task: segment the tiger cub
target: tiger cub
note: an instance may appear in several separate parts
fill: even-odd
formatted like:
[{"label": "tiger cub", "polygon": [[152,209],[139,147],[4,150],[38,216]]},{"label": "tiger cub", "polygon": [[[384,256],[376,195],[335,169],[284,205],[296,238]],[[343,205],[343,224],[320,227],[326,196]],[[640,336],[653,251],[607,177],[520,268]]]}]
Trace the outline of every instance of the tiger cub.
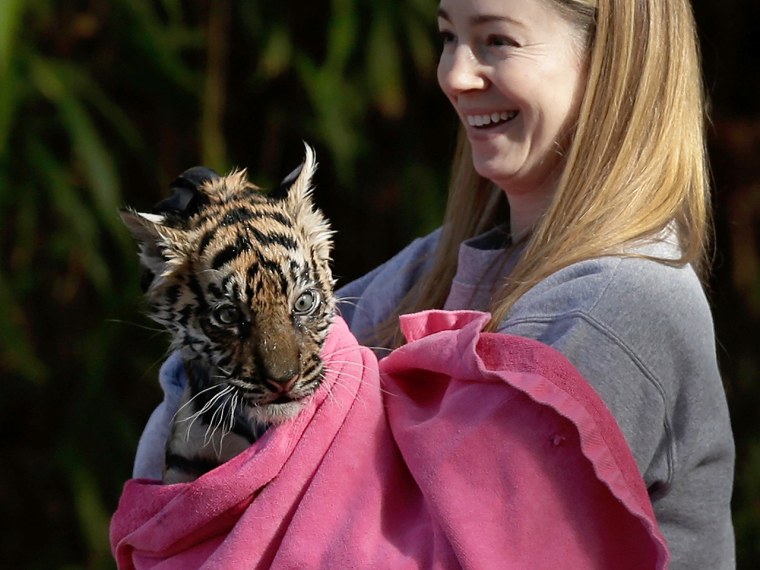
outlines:
[{"label": "tiger cub", "polygon": [[246,180],[244,171],[222,176],[200,166],[186,171],[173,184],[174,195],[161,203],[150,213],[122,210],[121,217],[140,246],[140,261],[146,272],[146,294],[149,316],[170,332],[172,349],[181,353],[188,382],[180,409],[175,416],[166,449],[163,483],[189,482],[245,450],[269,426],[293,418],[324,379],[320,353],[334,313],[333,282],[329,265],[332,233],[327,221],[311,200],[311,182],[316,166],[314,151],[307,145],[303,165],[284,180],[278,191],[268,195]]}]

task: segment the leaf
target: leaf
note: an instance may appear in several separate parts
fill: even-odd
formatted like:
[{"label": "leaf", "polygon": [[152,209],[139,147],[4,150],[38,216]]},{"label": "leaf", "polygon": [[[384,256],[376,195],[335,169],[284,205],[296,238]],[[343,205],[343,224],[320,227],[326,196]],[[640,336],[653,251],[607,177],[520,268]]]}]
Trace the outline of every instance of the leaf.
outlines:
[{"label": "leaf", "polygon": [[344,79],[343,74],[328,67],[317,68],[307,57],[301,57],[296,60],[296,68],[301,80],[305,87],[315,110],[317,125],[316,129],[330,149],[342,182],[347,185],[353,176],[353,163],[360,144],[359,128],[362,116],[366,106],[357,88]]},{"label": "leaf", "polygon": [[405,192],[403,195],[405,204],[404,208],[410,224],[414,224],[423,233],[431,232],[440,225],[440,221],[444,217],[445,201],[440,191],[442,187],[436,173],[415,163],[411,163],[403,170],[403,182],[405,187],[414,189],[413,193]]},{"label": "leaf", "polygon": [[6,3],[0,3],[0,84],[3,88],[0,88],[0,156],[3,156],[6,151],[18,102],[19,88],[21,83],[17,69],[22,58],[15,48],[15,36],[17,24],[22,12],[20,0],[10,0]]},{"label": "leaf", "polygon": [[34,58],[30,67],[32,77],[40,90],[57,107],[61,121],[73,146],[76,155],[80,162],[96,209],[100,212],[101,218],[113,235],[120,239],[125,249],[129,247],[129,243],[124,234],[115,213],[120,206],[121,196],[114,163],[98,133],[89,114],[65,81],[64,76],[55,63],[41,58]]},{"label": "leaf", "polygon": [[271,29],[259,61],[259,70],[266,79],[272,79],[286,72],[290,66],[293,50],[291,40],[287,29],[281,25],[277,25]]},{"label": "leaf", "polygon": [[181,27],[183,22],[183,8],[181,0],[161,0],[161,5],[168,16],[169,24],[168,28],[174,28]]},{"label": "leaf", "polygon": [[410,11],[402,15],[401,20],[405,29],[405,36],[410,48],[412,58],[414,62],[417,72],[424,77],[428,77],[434,73],[437,63],[437,54],[435,45],[433,41],[433,26],[427,22],[433,19],[426,19],[422,21]]},{"label": "leaf", "polygon": [[14,218],[10,226],[15,229],[15,233],[12,237],[12,243],[9,266],[12,271],[13,279],[12,283],[16,292],[28,290],[28,284],[21,281],[25,277],[27,282],[31,280],[30,273],[16,270],[30,266],[38,250],[39,238],[40,214],[37,196],[33,185],[28,182],[13,188],[16,193],[13,210]]},{"label": "leaf", "polygon": [[2,342],[0,346],[0,372],[15,372],[20,374],[27,380],[36,384],[41,384],[47,379],[48,371],[42,361],[38,358],[25,326],[25,318],[21,306],[0,269],[0,305],[3,309],[0,313],[0,338]]},{"label": "leaf", "polygon": [[65,448],[58,453],[60,460],[66,471],[71,489],[74,505],[79,522],[79,526],[87,545],[90,557],[101,558],[108,557],[110,553],[110,546],[108,538],[108,530],[110,522],[110,516],[103,500],[97,480],[90,468],[86,466],[75,450],[71,448]]},{"label": "leaf", "polygon": [[145,149],[143,140],[130,118],[109,97],[93,79],[92,75],[85,73],[79,68],[66,62],[57,62],[57,69],[63,83],[69,86],[72,91],[77,93],[80,97],[99,112],[113,127],[113,131],[134,151],[143,152]]},{"label": "leaf", "polygon": [[15,46],[17,38],[17,34],[24,11],[25,4],[24,0],[3,0],[0,4],[0,85],[4,85],[5,76],[10,63],[15,54]]},{"label": "leaf", "polygon": [[29,156],[36,165],[46,187],[54,189],[50,194],[50,199],[54,207],[54,211],[62,218],[62,227],[66,228],[66,236],[73,243],[69,244],[73,254],[82,258],[81,265],[92,283],[102,294],[106,294],[111,286],[111,279],[107,261],[98,249],[99,243],[97,217],[82,201],[77,190],[69,179],[67,166],[56,159],[53,153],[44,147],[40,141],[34,140],[30,142]]},{"label": "leaf", "polygon": [[[191,52],[196,55],[202,53],[205,41],[202,28],[186,26],[183,20],[179,22],[171,21],[171,25],[165,24],[159,9],[151,2],[144,0],[113,0],[111,9],[114,21],[118,21],[114,28],[120,35],[120,54],[125,65],[123,72],[125,81],[139,85],[141,81],[146,82],[143,88],[157,90],[163,95],[167,90],[171,90],[175,96],[198,95],[198,87],[202,79],[201,73],[186,62],[185,57]],[[170,18],[174,18],[173,11],[168,10]]]},{"label": "leaf", "polygon": [[403,114],[406,102],[402,84],[401,61],[400,50],[393,32],[390,20],[386,11],[382,9],[373,20],[372,27],[369,34],[367,57],[367,79],[370,93],[383,114],[391,118],[398,118]]},{"label": "leaf", "polygon": [[18,103],[19,78],[12,68],[5,73],[0,91],[0,157],[6,153],[11,132],[14,123],[15,113]]},{"label": "leaf", "polygon": [[330,68],[333,73],[338,73],[344,70],[354,49],[355,49],[358,30],[358,17],[353,0],[333,0],[331,16],[328,20],[328,36],[327,55],[325,61],[325,66]]}]

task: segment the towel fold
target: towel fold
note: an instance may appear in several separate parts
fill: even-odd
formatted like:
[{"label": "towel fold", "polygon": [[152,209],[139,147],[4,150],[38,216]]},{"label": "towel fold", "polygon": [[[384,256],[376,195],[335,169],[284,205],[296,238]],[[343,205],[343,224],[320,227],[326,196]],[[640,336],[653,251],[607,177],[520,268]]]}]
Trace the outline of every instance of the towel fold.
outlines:
[{"label": "towel fold", "polygon": [[363,568],[584,569],[603,568],[665,569],[669,558],[641,477],[616,421],[593,390],[561,354],[537,342],[509,335],[480,332],[489,315],[466,311],[429,311],[402,317],[402,329],[409,342],[378,362],[372,352],[358,345],[341,318],[335,320],[323,351],[328,370],[323,386],[296,419],[268,431],[252,448],[192,483],[172,485],[138,478],[127,482],[111,525],[111,545],[119,568],[162,569],[217,568],[334,569]]}]

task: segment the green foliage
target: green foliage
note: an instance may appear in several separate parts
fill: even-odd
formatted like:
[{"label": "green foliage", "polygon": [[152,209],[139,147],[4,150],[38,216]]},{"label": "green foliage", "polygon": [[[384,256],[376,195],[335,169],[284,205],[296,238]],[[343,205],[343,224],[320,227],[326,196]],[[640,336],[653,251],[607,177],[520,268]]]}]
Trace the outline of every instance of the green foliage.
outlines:
[{"label": "green foliage", "polygon": [[[123,481],[128,478],[139,432],[160,397],[155,378],[167,343],[140,315],[136,254],[115,212],[124,203],[146,208],[162,197],[168,182],[185,168],[200,162],[221,171],[245,166],[254,181],[271,186],[301,160],[301,139],[316,146],[321,165],[317,178],[317,199],[337,228],[335,268],[343,283],[375,266],[416,236],[440,224],[456,121],[436,85],[435,0],[318,0],[302,3],[219,0],[187,3],[180,0],[1,0],[0,5],[0,304],[0,367],[4,392],[0,405],[3,460],[0,464],[0,510],[8,515],[0,536],[0,558],[5,568],[112,568],[107,538],[108,516],[115,508]],[[745,181],[725,181],[727,198],[719,195],[718,246],[742,258],[740,267],[726,261],[715,271],[716,320],[734,412],[739,452],[736,517],[741,560],[750,566],[760,564],[760,554],[752,541],[760,525],[757,483],[760,478],[760,438],[752,404],[760,395],[756,376],[760,367],[752,340],[758,338],[760,282],[757,248],[727,246],[738,227],[727,222],[737,216],[755,225],[760,211],[744,207],[757,193],[758,172]],[[734,163],[716,166],[716,178],[736,169]],[[736,306],[742,307],[741,327],[736,327]],[[719,146],[731,137],[717,133]],[[716,97],[726,110],[730,98]]]},{"label": "green foliage", "polygon": [[[402,7],[375,0],[357,11],[354,1],[317,2],[300,18],[278,3],[217,1],[190,6],[178,0],[117,0],[76,4],[59,0],[4,0],[0,5],[0,299],[0,372],[7,395],[0,402],[4,455],[13,458],[0,469],[0,510],[13,514],[0,537],[0,558],[13,567],[36,568],[67,567],[112,568],[106,528],[124,480],[128,478],[139,431],[160,397],[155,381],[166,344],[139,315],[136,248],[121,226],[116,211],[126,202],[145,208],[160,198],[168,181],[188,166],[202,162],[223,172],[233,166],[248,167],[254,180],[271,184],[301,160],[301,138],[317,146],[321,160],[320,201],[348,236],[357,228],[376,233],[373,250],[359,255],[347,245],[339,263],[355,276],[400,247],[412,231],[431,229],[437,222],[446,173],[430,167],[435,148],[427,155],[428,167],[404,154],[415,145],[425,146],[421,133],[408,124],[407,94],[416,92],[442,103],[430,81],[435,63],[430,15],[435,2],[417,2]],[[409,142],[392,153],[379,148],[368,132],[373,123],[386,130],[385,137]],[[380,196],[371,207],[381,215],[374,224],[341,205],[362,208],[361,196]],[[409,210],[406,219],[388,222],[392,210],[401,206]],[[426,226],[404,226],[414,219],[424,219]]]}]

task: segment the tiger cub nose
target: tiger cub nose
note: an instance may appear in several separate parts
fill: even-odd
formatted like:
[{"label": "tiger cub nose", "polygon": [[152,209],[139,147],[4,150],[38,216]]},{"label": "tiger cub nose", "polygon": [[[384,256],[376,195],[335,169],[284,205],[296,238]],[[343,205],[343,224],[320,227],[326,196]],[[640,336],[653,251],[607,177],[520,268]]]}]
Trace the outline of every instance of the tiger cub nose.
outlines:
[{"label": "tiger cub nose", "polygon": [[292,390],[295,386],[299,378],[298,374],[294,374],[289,377],[283,378],[266,378],[265,381],[268,386],[276,392],[281,393],[286,393]]}]

